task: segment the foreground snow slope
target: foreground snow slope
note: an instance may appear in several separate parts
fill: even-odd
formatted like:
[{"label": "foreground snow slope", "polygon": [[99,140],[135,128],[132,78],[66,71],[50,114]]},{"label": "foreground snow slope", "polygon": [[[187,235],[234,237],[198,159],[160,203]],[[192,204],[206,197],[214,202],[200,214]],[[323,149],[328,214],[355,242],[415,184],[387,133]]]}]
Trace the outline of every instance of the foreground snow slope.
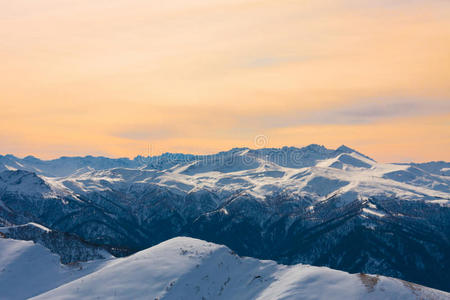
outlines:
[{"label": "foreground snow slope", "polygon": [[91,272],[100,266],[105,261],[97,261],[80,265],[75,265],[69,266],[60,264],[60,257],[50,252],[47,248],[29,241],[22,241],[0,238],[0,299],[4,300],[15,299],[23,299],[40,294],[85,275]]},{"label": "foreground snow slope", "polygon": [[[50,290],[32,299],[449,299],[450,294],[391,278],[361,274],[351,274],[322,267],[314,267],[306,265],[283,266],[271,261],[263,261],[237,256],[226,247],[186,237],[177,237],[128,257],[81,265],[82,270],[73,270],[67,267],[61,267],[53,255],[40,246],[27,242],[0,240],[0,249],[9,251],[6,256],[2,253],[0,261],[4,270],[0,275],[1,290],[7,292],[2,299],[19,299],[39,291]],[[59,285],[56,289],[48,290]]]}]

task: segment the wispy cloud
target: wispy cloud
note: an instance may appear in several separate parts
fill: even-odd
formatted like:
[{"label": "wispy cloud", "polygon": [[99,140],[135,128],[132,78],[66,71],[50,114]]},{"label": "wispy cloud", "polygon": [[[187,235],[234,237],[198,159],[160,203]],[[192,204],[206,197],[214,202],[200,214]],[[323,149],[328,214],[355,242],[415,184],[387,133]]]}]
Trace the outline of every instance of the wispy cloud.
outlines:
[{"label": "wispy cloud", "polygon": [[158,127],[147,125],[142,125],[142,126],[126,129],[118,131],[112,133],[113,136],[125,139],[136,140],[150,141],[151,140],[162,140],[179,136],[172,128],[162,127]]},{"label": "wispy cloud", "polygon": [[291,63],[297,63],[302,61],[306,61],[316,58],[314,57],[310,57],[304,56],[306,57],[288,56],[262,56],[260,57],[259,57],[248,59],[243,63],[243,66],[247,68],[259,68],[279,66],[279,65]]},{"label": "wispy cloud", "polygon": [[365,124],[377,122],[386,119],[433,115],[450,113],[450,101],[428,101],[423,99],[419,100],[403,100],[363,100],[353,104],[347,104],[344,106],[330,109],[324,108],[319,111],[312,112],[307,115],[300,116],[298,120],[299,124]]}]

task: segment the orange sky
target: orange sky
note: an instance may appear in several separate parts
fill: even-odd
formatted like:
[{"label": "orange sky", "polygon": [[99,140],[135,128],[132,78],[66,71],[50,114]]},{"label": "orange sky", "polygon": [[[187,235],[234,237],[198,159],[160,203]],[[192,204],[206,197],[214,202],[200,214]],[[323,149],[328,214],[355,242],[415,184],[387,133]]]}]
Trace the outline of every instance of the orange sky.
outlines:
[{"label": "orange sky", "polygon": [[442,0],[403,0],[395,1],[345,0],[313,1],[291,0],[174,0],[170,1],[118,0],[0,0],[0,154],[33,155],[44,158],[72,155],[134,156],[146,153],[150,144],[151,153],[172,152],[208,153],[240,146],[254,147],[255,136],[266,135],[268,147],[299,146],[316,143],[332,148],[345,144],[381,161],[407,161],[450,160],[450,2]]}]

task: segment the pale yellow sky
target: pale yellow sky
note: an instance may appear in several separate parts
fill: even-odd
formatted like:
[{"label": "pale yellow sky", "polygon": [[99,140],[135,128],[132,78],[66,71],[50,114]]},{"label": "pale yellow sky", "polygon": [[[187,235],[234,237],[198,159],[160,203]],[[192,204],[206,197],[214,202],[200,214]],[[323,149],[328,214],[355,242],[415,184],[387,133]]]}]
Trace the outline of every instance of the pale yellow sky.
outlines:
[{"label": "pale yellow sky", "polygon": [[316,143],[332,148],[345,144],[381,161],[407,161],[450,160],[450,1],[438,0],[334,0],[296,1],[274,0],[175,0],[171,1],[133,0],[13,0],[0,0],[0,154],[33,155],[44,158],[72,155],[134,156],[147,153],[149,144],[153,155],[168,151],[173,152],[209,153],[241,146],[255,147],[254,136],[266,135],[268,147],[299,146]]}]

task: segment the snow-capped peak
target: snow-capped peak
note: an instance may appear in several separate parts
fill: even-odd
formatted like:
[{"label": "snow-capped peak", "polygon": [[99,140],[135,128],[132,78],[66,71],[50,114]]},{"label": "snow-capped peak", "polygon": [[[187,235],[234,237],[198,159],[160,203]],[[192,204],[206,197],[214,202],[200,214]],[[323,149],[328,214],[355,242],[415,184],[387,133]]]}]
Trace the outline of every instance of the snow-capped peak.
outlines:
[{"label": "snow-capped peak", "polygon": [[[50,161],[41,161],[35,158],[19,160],[14,163],[9,159],[5,169],[12,165],[19,170],[34,170],[34,173],[46,176],[41,183],[66,194],[78,194],[110,190],[114,186],[139,182],[154,183],[177,192],[186,193],[201,189],[205,189],[227,194],[244,189],[257,198],[263,199],[274,192],[284,191],[296,195],[313,199],[322,200],[332,195],[347,198],[378,196],[389,193],[405,199],[419,199],[438,202],[442,204],[448,203],[450,198],[450,181],[445,172],[446,164],[437,171],[435,165],[399,164],[382,164],[344,145],[334,151],[315,144],[301,148],[291,147],[254,149],[237,148],[211,155],[194,155],[165,153],[160,156],[150,157],[140,162],[121,159],[115,160],[102,157],[67,157]],[[12,186],[4,177],[0,178],[11,190]]]}]

